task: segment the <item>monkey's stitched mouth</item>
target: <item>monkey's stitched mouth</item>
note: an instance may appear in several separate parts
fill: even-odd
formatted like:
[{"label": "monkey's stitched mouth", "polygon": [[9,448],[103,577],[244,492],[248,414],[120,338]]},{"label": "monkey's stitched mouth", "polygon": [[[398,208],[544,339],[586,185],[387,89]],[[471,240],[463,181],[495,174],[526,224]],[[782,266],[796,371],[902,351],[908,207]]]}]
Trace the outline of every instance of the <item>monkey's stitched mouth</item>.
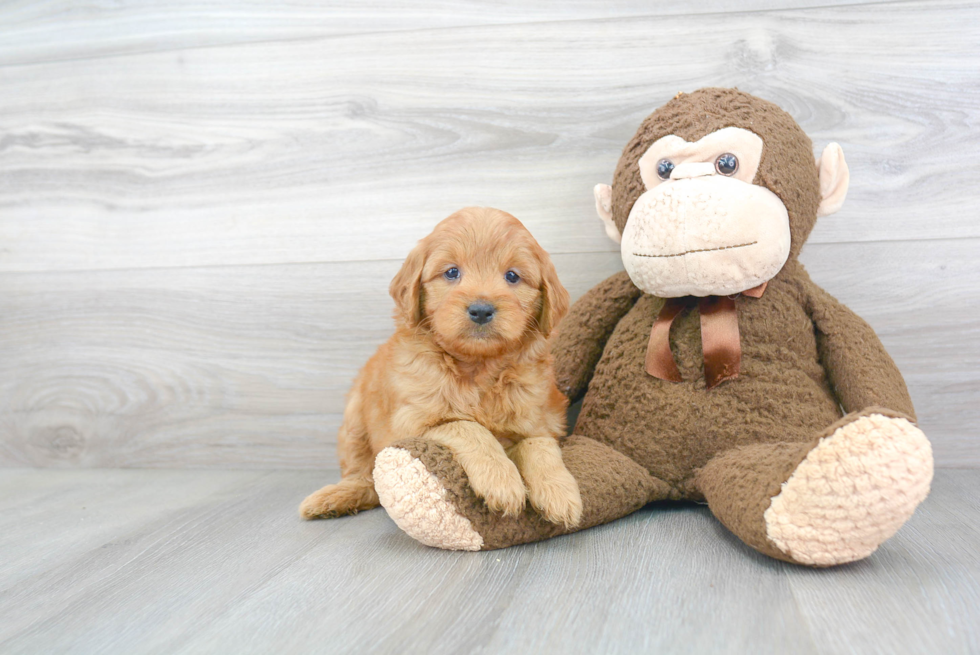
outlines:
[{"label": "monkey's stitched mouth", "polygon": [[633,255],[635,256],[655,258],[666,258],[682,256],[687,254],[725,250],[745,247],[757,244],[758,240],[751,242],[714,248],[697,249],[671,254],[647,254],[634,252]]}]

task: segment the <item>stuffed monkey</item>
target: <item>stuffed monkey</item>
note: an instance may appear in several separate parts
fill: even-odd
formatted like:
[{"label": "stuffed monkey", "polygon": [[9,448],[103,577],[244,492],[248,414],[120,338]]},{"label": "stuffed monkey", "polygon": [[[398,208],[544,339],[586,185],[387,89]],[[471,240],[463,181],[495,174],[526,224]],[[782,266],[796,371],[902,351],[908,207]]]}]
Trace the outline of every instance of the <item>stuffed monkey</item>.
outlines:
[{"label": "stuffed monkey", "polygon": [[[771,103],[734,89],[709,88],[678,96],[650,115],[625,147],[610,185],[595,187],[596,205],[608,235],[620,244],[625,271],[608,278],[578,300],[560,326],[552,347],[559,386],[572,402],[585,397],[573,434],[563,441],[563,461],[578,482],[585,509],[578,530],[619,518],[655,500],[705,501],[715,516],[746,544],[772,557],[805,565],[826,566],[862,559],[898,530],[928,493],[933,471],[931,445],[915,423],[914,410],[902,376],[869,325],[811,281],[797,257],[818,216],[838,211],[846,194],[849,173],[839,145],[829,144],[815,163],[811,141],[788,113]],[[402,530],[425,544],[452,549],[493,549],[545,539],[571,530],[545,521],[530,508],[515,518],[493,513],[474,495],[450,450],[418,438],[409,438],[378,454],[374,476],[381,502]]]}]

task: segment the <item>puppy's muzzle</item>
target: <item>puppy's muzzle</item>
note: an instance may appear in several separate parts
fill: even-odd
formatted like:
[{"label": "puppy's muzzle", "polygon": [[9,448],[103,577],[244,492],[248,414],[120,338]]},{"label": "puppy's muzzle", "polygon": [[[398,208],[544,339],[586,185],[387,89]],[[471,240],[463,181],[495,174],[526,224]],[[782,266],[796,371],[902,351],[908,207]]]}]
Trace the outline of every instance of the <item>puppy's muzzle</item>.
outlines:
[{"label": "puppy's muzzle", "polygon": [[488,323],[493,319],[495,312],[495,308],[492,304],[485,302],[478,302],[471,304],[468,308],[468,313],[470,320],[479,325],[484,325]]}]

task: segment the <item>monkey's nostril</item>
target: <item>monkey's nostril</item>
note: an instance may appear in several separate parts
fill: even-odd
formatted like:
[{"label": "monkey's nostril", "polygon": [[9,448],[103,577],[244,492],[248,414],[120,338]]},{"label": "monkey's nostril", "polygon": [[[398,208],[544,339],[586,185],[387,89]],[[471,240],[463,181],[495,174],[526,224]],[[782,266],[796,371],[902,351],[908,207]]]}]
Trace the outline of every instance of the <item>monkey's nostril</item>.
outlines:
[{"label": "monkey's nostril", "polygon": [[484,325],[492,320],[495,312],[495,307],[489,303],[483,302],[478,302],[469,306],[468,311],[469,316],[472,321],[480,325]]}]

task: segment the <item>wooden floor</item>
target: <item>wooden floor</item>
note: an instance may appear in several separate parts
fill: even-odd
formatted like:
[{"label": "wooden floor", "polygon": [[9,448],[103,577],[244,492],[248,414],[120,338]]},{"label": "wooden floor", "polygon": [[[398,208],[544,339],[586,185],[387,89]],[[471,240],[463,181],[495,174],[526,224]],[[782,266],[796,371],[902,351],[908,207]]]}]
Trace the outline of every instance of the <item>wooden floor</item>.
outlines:
[{"label": "wooden floor", "polygon": [[613,524],[534,545],[483,553],[445,552],[421,546],[402,534],[381,509],[334,521],[302,522],[294,509],[307,492],[337,476],[308,471],[260,471],[6,470],[0,478],[0,653],[707,653],[978,653],[980,644],[980,470],[940,470],[931,495],[898,534],[864,562],[825,570],[805,569],[760,556],[727,533],[702,505],[653,505]]}]

